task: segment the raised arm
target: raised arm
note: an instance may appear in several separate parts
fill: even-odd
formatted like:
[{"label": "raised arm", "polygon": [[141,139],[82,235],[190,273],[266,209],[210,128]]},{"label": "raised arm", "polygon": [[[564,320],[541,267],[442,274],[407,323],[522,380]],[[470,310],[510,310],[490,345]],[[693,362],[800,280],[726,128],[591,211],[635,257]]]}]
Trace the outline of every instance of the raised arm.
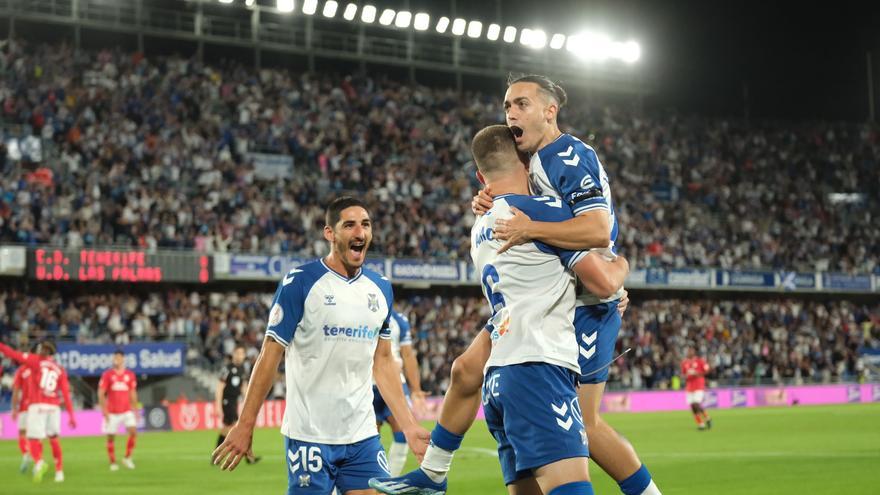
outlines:
[{"label": "raised arm", "polygon": [[0,353],[15,361],[32,369],[39,370],[40,362],[40,358],[34,354],[28,353],[22,353],[12,348],[5,344],[0,343]]},{"label": "raised arm", "polygon": [[274,382],[277,371],[285,352],[285,347],[268,335],[264,340],[261,351],[256,361],[246,392],[241,415],[238,421],[230,431],[225,440],[212,454],[212,460],[215,465],[222,464],[222,470],[233,470],[245,456],[252,456],[251,445],[258,412]]},{"label": "raised arm", "polygon": [[629,272],[629,264],[624,257],[618,256],[612,261],[607,260],[601,253],[595,251],[585,255],[572,269],[588,291],[601,299],[610,298],[622,287]]}]

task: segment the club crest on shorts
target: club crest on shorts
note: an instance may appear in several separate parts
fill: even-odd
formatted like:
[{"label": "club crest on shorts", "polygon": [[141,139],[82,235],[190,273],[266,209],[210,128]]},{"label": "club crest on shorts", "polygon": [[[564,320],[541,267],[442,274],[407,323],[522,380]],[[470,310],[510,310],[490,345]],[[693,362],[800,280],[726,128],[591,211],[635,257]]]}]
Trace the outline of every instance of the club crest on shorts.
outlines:
[{"label": "club crest on shorts", "polygon": [[298,478],[299,486],[300,487],[309,487],[310,485],[311,480],[310,478],[310,474],[300,474]]},{"label": "club crest on shorts", "polygon": [[368,308],[373,312],[377,312],[379,309],[379,304],[377,294],[371,293],[367,294],[368,304]]}]

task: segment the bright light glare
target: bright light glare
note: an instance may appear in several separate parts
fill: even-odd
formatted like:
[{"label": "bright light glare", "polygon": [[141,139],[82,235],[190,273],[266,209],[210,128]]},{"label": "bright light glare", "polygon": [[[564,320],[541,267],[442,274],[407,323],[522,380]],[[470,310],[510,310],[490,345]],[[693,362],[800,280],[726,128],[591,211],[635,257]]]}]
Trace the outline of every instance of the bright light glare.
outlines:
[{"label": "bright light glare", "polygon": [[294,9],[294,0],[276,0],[276,7],[278,11],[285,13],[291,13]]},{"label": "bright light glare", "polygon": [[439,33],[445,33],[450,23],[450,19],[444,16],[439,19],[436,27],[436,31]]},{"label": "bright light glare", "polygon": [[365,23],[371,23],[375,22],[377,10],[375,6],[369,5],[365,5],[362,10],[361,15],[361,20]]},{"label": "bright light glare", "polygon": [[407,11],[401,11],[397,13],[395,21],[395,26],[399,28],[408,28],[411,22],[412,16],[411,12]]},{"label": "bright light glare", "polygon": [[245,5],[248,7],[252,7],[255,5],[256,1],[257,0],[245,0]]},{"label": "bright light glare", "polygon": [[556,50],[560,49],[564,46],[566,37],[562,34],[557,33],[552,36],[550,43],[550,47]]},{"label": "bright light glare", "polygon": [[229,4],[233,2],[233,0],[219,0],[220,3],[225,4]]},{"label": "bright light glare", "polygon": [[517,32],[517,28],[512,26],[507,26],[504,31],[503,41],[507,43],[513,43],[516,39]]},{"label": "bright light glare", "polygon": [[545,32],[541,30],[533,30],[531,42],[529,46],[536,49],[541,49],[545,47],[547,43],[547,36]]},{"label": "bright light glare", "polygon": [[461,18],[457,18],[453,21],[452,28],[452,33],[459,36],[463,35],[465,32],[467,22]]},{"label": "bright light glare", "polygon": [[500,25],[492,23],[488,28],[487,33],[487,38],[492,41],[496,41],[498,39],[500,32]]},{"label": "bright light glare", "polygon": [[343,18],[348,21],[351,21],[356,17],[357,5],[353,3],[349,3],[346,7],[343,14]]},{"label": "bright light glare", "polygon": [[333,0],[328,0],[324,5],[322,13],[324,17],[333,18],[336,14],[338,7],[337,1]]},{"label": "bright light glare", "polygon": [[611,40],[607,36],[589,32],[584,32],[569,37],[565,48],[580,58],[599,61],[604,60],[611,56],[613,48]]},{"label": "bright light glare", "polygon": [[303,5],[303,13],[308,15],[312,15],[316,13],[317,7],[317,0],[304,0]]},{"label": "bright light glare", "polygon": [[394,21],[395,15],[395,11],[392,9],[384,9],[379,19],[379,23],[384,26],[388,26]]},{"label": "bright light glare", "polygon": [[479,38],[482,32],[482,23],[479,21],[472,21],[468,24],[467,31],[467,35],[472,38]]},{"label": "bright light glare", "polygon": [[627,63],[634,63],[638,61],[641,57],[641,47],[637,42],[633,41],[629,41],[621,44],[620,55],[621,60]]},{"label": "bright light glare", "polygon": [[414,18],[414,27],[416,30],[423,31],[427,30],[430,24],[430,18],[429,14],[425,13],[417,13]]}]

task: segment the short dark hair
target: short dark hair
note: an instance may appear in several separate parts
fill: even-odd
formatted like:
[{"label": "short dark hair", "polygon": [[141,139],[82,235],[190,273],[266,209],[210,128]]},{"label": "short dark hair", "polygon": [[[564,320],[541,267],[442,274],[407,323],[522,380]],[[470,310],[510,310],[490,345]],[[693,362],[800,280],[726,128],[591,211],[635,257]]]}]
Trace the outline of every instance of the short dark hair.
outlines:
[{"label": "short dark hair", "polygon": [[566,91],[558,84],[554,82],[546,76],[534,74],[511,74],[508,77],[508,87],[517,83],[533,83],[538,85],[540,91],[557,102],[559,109],[561,109],[566,105],[568,97]]},{"label": "short dark hair", "polygon": [[116,355],[120,355],[124,356],[125,354],[124,350],[121,348],[117,348],[114,352],[113,354]]},{"label": "short dark hair", "polygon": [[327,207],[325,215],[325,223],[332,229],[341,218],[341,212],[347,208],[356,206],[361,207],[368,211],[364,202],[356,198],[349,196],[343,196],[335,199]]},{"label": "short dark hair", "polygon": [[510,128],[504,125],[491,125],[480,130],[474,137],[472,141],[471,150],[478,169],[483,174],[490,174],[502,169],[506,166],[521,165],[517,159],[518,158],[514,136]]},{"label": "short dark hair", "polygon": [[41,341],[40,347],[41,345],[41,349],[45,349],[48,353],[49,355],[53,355],[55,354],[57,350],[55,344],[51,341],[47,340],[42,342]]},{"label": "short dark hair", "polygon": [[233,351],[238,350],[236,349],[241,349],[246,351],[246,347],[245,345],[241,343],[237,343],[234,347]]}]

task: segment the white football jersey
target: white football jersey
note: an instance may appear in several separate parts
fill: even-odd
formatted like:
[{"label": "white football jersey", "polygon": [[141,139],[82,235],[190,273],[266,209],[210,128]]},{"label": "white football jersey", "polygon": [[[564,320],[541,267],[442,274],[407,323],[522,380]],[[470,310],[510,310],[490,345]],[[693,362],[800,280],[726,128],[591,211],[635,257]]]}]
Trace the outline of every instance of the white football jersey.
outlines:
[{"label": "white football jersey", "polygon": [[[608,258],[613,259],[617,252],[615,244],[618,236],[618,223],[614,210],[611,189],[608,176],[593,148],[569,134],[562,134],[554,141],[531,156],[529,168],[531,189],[533,194],[544,195],[560,198],[575,216],[588,211],[597,210],[605,210],[609,212],[610,228],[609,237],[611,242],[608,249],[603,250]],[[617,293],[606,299],[601,299],[585,290],[578,298],[581,305],[593,305],[620,299],[623,295],[623,287]]]},{"label": "white football jersey", "polygon": [[562,366],[579,373],[578,350],[573,321],[575,308],[575,277],[568,268],[580,261],[588,253],[562,250],[536,241],[514,247],[502,254],[496,252],[504,244],[494,238],[493,231],[496,219],[513,217],[509,207],[514,206],[536,221],[562,221],[572,218],[570,210],[564,206],[559,198],[516,195],[502,195],[494,198],[493,207],[476,221],[471,233],[471,255],[480,278],[484,294],[494,312],[486,327],[491,332],[492,350],[486,368],[530,362],[542,362]]},{"label": "white football jersey", "polygon": [[270,312],[266,335],[286,347],[285,359],[286,383],[286,407],[281,429],[283,434],[292,439],[325,444],[351,444],[377,435],[375,416],[373,408],[372,373],[373,358],[379,338],[389,339],[391,335],[388,326],[393,299],[391,285],[385,277],[364,267],[352,280],[341,276],[319,260],[291,270],[279,284]]}]

